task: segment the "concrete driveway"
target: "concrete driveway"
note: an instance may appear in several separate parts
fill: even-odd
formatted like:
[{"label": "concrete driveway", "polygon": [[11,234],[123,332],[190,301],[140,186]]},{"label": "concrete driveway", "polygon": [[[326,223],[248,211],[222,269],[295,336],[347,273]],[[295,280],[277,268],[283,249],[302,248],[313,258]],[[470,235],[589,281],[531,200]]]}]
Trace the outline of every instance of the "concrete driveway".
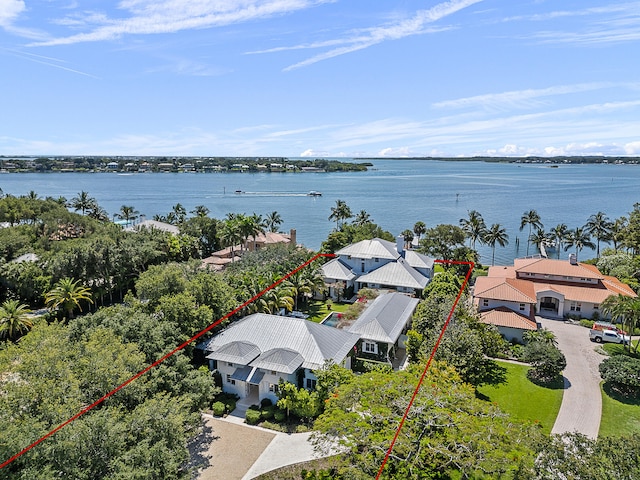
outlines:
[{"label": "concrete driveway", "polygon": [[560,434],[566,432],[579,432],[593,439],[597,438],[601,419],[602,405],[600,386],[601,379],[598,368],[601,361],[606,357],[595,352],[596,344],[589,340],[588,329],[575,324],[566,323],[562,320],[554,320],[536,317],[537,321],[556,335],[559,348],[566,357],[567,366],[563,373],[565,378],[565,387],[561,407],[552,430],[552,434]]}]

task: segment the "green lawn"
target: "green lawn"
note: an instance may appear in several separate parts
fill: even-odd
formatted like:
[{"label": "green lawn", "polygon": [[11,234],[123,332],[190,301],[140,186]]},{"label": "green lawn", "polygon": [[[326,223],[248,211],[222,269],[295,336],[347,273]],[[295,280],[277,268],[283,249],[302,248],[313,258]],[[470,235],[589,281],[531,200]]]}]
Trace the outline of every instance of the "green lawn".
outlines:
[{"label": "green lawn", "polygon": [[634,433],[640,433],[640,399],[631,400],[620,397],[601,384],[602,398],[602,414],[599,432],[599,437],[628,435]]},{"label": "green lawn", "polygon": [[[628,356],[627,347],[620,344],[609,343],[603,343],[602,347],[610,356],[620,354],[624,354]],[[633,340],[631,350],[632,348],[631,356],[635,358],[640,358],[639,354],[634,352],[635,347],[638,342],[637,340]]]},{"label": "green lawn", "polygon": [[328,309],[326,303],[321,301],[315,301],[310,304],[309,308],[306,312],[309,316],[308,320],[318,323],[322,321],[331,311],[341,312],[341,313],[345,311],[349,304],[345,303],[333,303],[331,310]]},{"label": "green lawn", "polygon": [[563,391],[561,385],[557,385],[554,389],[540,386],[533,383],[527,378],[526,373],[529,367],[505,362],[497,362],[507,369],[507,383],[496,387],[492,386],[485,386],[478,388],[479,393],[488,398],[488,400],[497,404],[501,409],[515,418],[521,420],[540,423],[542,430],[546,435],[550,434],[562,401]]}]

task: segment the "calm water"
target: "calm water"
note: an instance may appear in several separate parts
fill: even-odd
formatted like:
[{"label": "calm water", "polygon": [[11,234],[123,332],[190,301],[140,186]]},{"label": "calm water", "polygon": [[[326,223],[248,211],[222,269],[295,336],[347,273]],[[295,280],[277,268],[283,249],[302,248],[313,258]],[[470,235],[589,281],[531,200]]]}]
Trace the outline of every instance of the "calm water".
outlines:
[{"label": "calm water", "polygon": [[[508,246],[496,249],[496,263],[509,263],[515,257],[525,255],[528,229],[519,232],[520,218],[529,209],[537,210],[547,230],[559,223],[565,223],[571,228],[583,225],[591,214],[602,210],[612,219],[628,214],[635,202],[640,202],[640,165],[562,165],[558,168],[540,165],[402,160],[379,160],[369,172],[347,173],[222,173],[138,174],[90,173],[12,174],[0,175],[0,187],[6,194],[23,195],[33,190],[41,196],[63,196],[70,199],[84,189],[112,215],[123,205],[130,205],[149,218],[156,214],[167,214],[178,201],[189,211],[197,205],[206,205],[214,218],[222,218],[229,212],[266,214],[278,210],[284,221],[282,230],[297,228],[298,241],[316,250],[335,225],[327,219],[337,199],[345,200],[354,214],[365,209],[376,223],[395,234],[412,227],[419,219],[431,227],[440,223],[458,224],[460,218],[466,217],[468,210],[477,209],[488,224],[501,223],[511,238]],[[480,246],[479,250],[485,263],[491,263],[491,248]],[[322,192],[323,197],[308,197],[307,193],[313,190]],[[581,260],[592,256],[593,252],[582,251]],[[247,193],[235,194],[236,189]]]}]

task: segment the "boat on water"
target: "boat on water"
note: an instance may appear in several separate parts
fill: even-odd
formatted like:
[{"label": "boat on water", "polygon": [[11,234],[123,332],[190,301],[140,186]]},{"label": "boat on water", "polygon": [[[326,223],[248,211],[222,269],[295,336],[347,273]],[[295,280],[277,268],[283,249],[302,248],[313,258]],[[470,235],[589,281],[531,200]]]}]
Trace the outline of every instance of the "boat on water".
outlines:
[{"label": "boat on water", "polygon": [[322,193],[317,191],[311,191],[306,195],[314,197],[318,197],[322,196]]}]

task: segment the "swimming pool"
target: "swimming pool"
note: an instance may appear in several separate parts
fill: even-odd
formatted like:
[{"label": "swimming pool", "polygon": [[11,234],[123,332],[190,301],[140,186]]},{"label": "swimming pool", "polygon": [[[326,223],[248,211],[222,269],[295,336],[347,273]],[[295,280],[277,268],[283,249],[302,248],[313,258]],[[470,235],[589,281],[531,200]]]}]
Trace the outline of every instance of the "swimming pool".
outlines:
[{"label": "swimming pool", "polygon": [[334,327],[338,324],[342,317],[342,313],[336,312],[332,312],[326,317],[321,322],[321,324],[329,326]]}]

